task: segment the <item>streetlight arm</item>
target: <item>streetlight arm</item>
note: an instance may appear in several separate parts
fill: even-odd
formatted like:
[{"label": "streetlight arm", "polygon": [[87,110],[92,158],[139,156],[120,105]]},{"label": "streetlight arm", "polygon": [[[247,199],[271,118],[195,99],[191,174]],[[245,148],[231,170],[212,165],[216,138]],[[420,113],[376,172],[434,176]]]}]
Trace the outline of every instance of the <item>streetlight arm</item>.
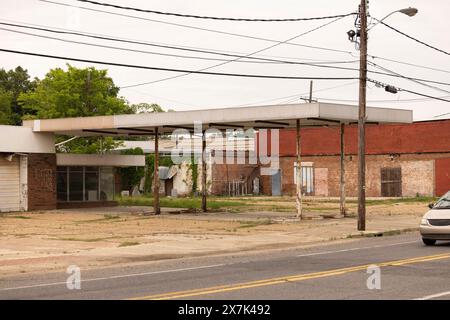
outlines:
[{"label": "streetlight arm", "polygon": [[409,7],[410,8],[399,9],[401,10],[396,10],[390,13],[380,20],[374,18],[377,22],[368,29],[367,31],[369,31],[374,27],[392,15],[398,12],[402,13],[411,17],[418,13],[418,9]]}]

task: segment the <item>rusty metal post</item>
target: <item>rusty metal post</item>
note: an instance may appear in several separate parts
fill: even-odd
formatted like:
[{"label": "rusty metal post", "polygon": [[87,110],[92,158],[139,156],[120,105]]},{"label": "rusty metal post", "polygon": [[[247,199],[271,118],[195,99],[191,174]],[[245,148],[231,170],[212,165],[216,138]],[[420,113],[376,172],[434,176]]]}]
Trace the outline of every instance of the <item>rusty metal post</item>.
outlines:
[{"label": "rusty metal post", "polygon": [[155,141],[154,146],[155,150],[154,157],[154,182],[153,180],[154,186],[154,195],[153,200],[154,212],[155,216],[160,214],[159,188],[160,190],[159,182],[160,184],[159,177],[159,160],[158,162],[159,154],[159,148],[158,143],[159,145],[158,137],[159,139],[158,133],[158,129],[156,126],[155,131]]},{"label": "rusty metal post", "polygon": [[202,134],[202,203],[201,207],[203,212],[207,212],[207,176],[206,169],[207,171],[206,160],[206,141],[205,132],[203,129]]}]

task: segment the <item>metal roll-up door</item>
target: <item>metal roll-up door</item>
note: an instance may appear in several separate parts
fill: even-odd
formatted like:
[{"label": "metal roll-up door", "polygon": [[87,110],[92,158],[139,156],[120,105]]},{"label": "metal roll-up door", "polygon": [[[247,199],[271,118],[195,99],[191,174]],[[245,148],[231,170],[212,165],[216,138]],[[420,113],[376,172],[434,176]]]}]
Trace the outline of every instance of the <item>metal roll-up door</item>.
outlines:
[{"label": "metal roll-up door", "polygon": [[11,161],[9,161],[3,157],[0,156],[0,212],[15,211],[20,211],[20,176],[19,161],[19,157],[13,157]]}]

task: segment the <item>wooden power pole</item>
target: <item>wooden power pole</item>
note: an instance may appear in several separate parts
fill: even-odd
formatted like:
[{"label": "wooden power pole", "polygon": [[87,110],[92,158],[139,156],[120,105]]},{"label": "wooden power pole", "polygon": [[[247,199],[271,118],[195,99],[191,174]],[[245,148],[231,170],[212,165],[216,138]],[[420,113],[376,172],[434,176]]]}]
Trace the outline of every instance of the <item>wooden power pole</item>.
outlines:
[{"label": "wooden power pole", "polygon": [[346,216],[346,212],[345,203],[346,199],[345,184],[345,151],[344,136],[344,132],[345,124],[341,122],[340,127],[340,212],[341,216]]},{"label": "wooden power pole", "polygon": [[361,0],[360,9],[360,70],[359,93],[359,105],[358,128],[358,223],[357,227],[360,232],[366,230],[366,206],[365,199],[366,195],[365,174],[365,131],[366,109],[366,92],[367,70],[367,0]]}]

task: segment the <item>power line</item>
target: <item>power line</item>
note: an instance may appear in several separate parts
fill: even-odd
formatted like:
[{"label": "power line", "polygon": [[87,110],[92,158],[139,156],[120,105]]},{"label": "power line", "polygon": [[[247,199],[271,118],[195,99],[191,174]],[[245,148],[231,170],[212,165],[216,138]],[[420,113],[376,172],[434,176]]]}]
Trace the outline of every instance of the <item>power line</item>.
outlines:
[{"label": "power line", "polygon": [[[233,107],[251,106],[249,105],[251,105],[264,103],[278,100],[295,98],[297,100],[301,96],[310,92],[308,90],[307,92],[294,94],[292,95],[284,96],[275,98],[267,99],[245,104],[241,104]],[[321,89],[313,90],[313,93],[318,92],[330,90],[350,85],[357,83],[358,82],[353,81],[348,83],[334,86]]]},{"label": "power line", "polygon": [[[42,38],[76,44],[85,45],[104,48],[111,49],[140,53],[173,57],[203,60],[216,61],[230,61],[230,60],[218,58],[214,58],[195,56],[182,55],[156,52],[127,48],[105,45],[93,43],[82,42],[78,41],[59,38],[36,34],[15,30],[0,27],[0,30],[32,36]],[[257,60],[258,61],[236,61],[242,63],[264,63],[273,64],[278,62],[261,61]],[[0,23],[0,25],[4,23]]]},{"label": "power line", "polygon": [[443,113],[445,114],[440,114],[433,117],[434,118],[440,117],[448,115],[450,115],[450,113]]},{"label": "power line", "polygon": [[[77,6],[58,2],[47,0],[39,0],[42,2],[54,4],[62,6],[76,8],[85,10],[89,11],[103,13],[118,16],[147,21],[181,27],[197,30],[232,36],[275,43],[279,42],[278,40],[248,35],[229,32],[219,30],[215,29],[204,28],[195,26],[152,19],[136,16],[118,13],[113,12],[109,11],[90,8],[81,6]],[[313,46],[289,42],[284,43],[287,45],[303,47],[314,49],[327,51],[334,52],[344,53],[352,55],[352,52],[348,51],[330,48],[323,47]]]},{"label": "power line", "polygon": [[389,25],[384,22],[374,18],[376,20],[380,23],[394,31],[404,36],[421,44],[437,51],[443,53],[447,55],[450,55],[450,53],[446,51],[433,46],[409,35]]},{"label": "power line", "polygon": [[223,76],[239,77],[252,78],[275,79],[300,80],[354,80],[358,78],[352,77],[308,77],[292,76],[270,75],[246,74],[232,73],[210,72],[190,70],[148,66],[127,64],[94,60],[59,56],[37,53],[14,50],[0,48],[0,52],[6,52],[10,53],[34,56],[48,58],[81,62],[114,66],[141,69],[163,71],[177,72],[184,73],[191,73],[208,75]]},{"label": "power line", "polygon": [[297,18],[286,18],[282,19],[278,18],[267,19],[255,18],[235,18],[225,17],[205,16],[186,14],[175,13],[144,9],[133,7],[122,6],[113,4],[87,0],[78,0],[76,1],[102,6],[110,7],[118,9],[129,10],[140,12],[179,17],[188,18],[208,19],[215,20],[235,21],[256,22],[285,22],[304,21],[319,20],[337,18],[347,17],[356,13],[350,13],[338,15],[326,16],[319,17]]},{"label": "power line", "polygon": [[[395,99],[374,100],[367,100],[367,102],[374,103],[401,103],[420,102],[424,102],[432,100],[434,100],[434,98],[416,98],[412,99],[399,99],[393,100]],[[321,100],[331,101],[342,102],[358,102],[358,100],[352,99],[339,99],[333,98],[319,97],[315,97],[316,99]],[[450,98],[450,95],[446,96],[444,96],[436,97],[441,99]]]},{"label": "power line", "polygon": [[[237,56],[238,59],[229,60],[208,58],[195,56],[187,56],[164,53],[155,52],[125,48],[106,45],[96,44],[83,42],[52,37],[3,28],[0,28],[0,30],[17,33],[65,42],[104,48],[120,50],[141,53],[158,55],[174,57],[207,60],[216,60],[223,61],[222,63],[209,67],[198,70],[199,71],[203,71],[233,62],[251,62],[249,61],[240,61],[241,58],[250,59],[252,54],[248,54],[244,56]],[[324,65],[317,65],[313,63],[287,61],[285,60],[263,59],[262,60],[275,63],[281,63],[303,65],[315,67],[338,69],[356,71],[359,69]],[[444,85],[450,85],[446,83],[438,82],[430,80],[406,77],[387,69],[385,69],[394,74],[390,74],[369,70],[369,72],[389,76],[396,76],[414,81],[422,81],[436,83]],[[67,33],[90,37],[92,36],[80,33],[65,32],[48,29],[31,27],[14,24],[4,23],[0,22],[0,25],[12,25],[10,26],[29,28],[58,33]],[[177,76],[136,84],[120,87],[124,89],[168,80],[183,76],[184,75],[177,75]],[[324,26],[323,25],[308,31],[300,35],[305,34]],[[269,47],[256,52],[258,53],[274,47],[273,45]],[[107,40],[116,40],[118,39],[107,38]],[[94,38],[98,38],[95,35]]]},{"label": "power line", "polygon": [[[331,21],[309,30],[300,34],[264,48],[250,53],[244,56],[243,58],[247,58],[251,56],[268,50],[293,40],[310,33],[329,25],[339,20],[344,19],[341,17]],[[185,73],[187,74],[178,75],[166,78],[164,78],[148,82],[140,83],[132,85],[123,86],[120,88],[127,88],[145,85],[156,83],[182,77],[192,73]],[[237,61],[242,58],[239,57],[235,59],[217,64],[204,68],[197,70],[198,71],[204,71],[231,63]],[[348,69],[344,67],[332,67],[335,68],[339,68],[339,69],[343,68]],[[320,67],[326,67],[321,65]]]},{"label": "power line", "polygon": [[[429,95],[406,89],[395,86],[395,87],[398,91],[402,91],[417,95],[429,98],[446,102],[450,102],[450,100],[446,100],[446,99]],[[380,86],[385,87],[388,85],[384,83],[379,81],[367,78],[367,82],[368,81]]]},{"label": "power line", "polygon": [[[157,55],[192,59],[207,60],[222,61],[224,62],[198,71],[202,71],[233,62],[248,63],[252,63],[252,61],[240,61],[240,59],[258,60],[254,62],[264,63],[262,62],[271,63],[290,64],[344,70],[355,71],[359,69],[346,67],[332,66],[320,63],[298,62],[286,60],[282,60],[262,58],[252,57],[255,53],[244,55],[239,55],[220,53],[208,51],[182,48],[178,47],[155,44],[144,42],[124,40],[105,36],[98,36],[79,32],[65,31],[61,31],[47,28],[37,27],[33,27],[17,24],[0,22],[0,25],[5,25],[48,32],[60,34],[67,34],[80,36],[103,40],[109,40],[113,41],[160,47],[174,49],[224,55],[239,58],[230,60],[209,58],[196,56],[188,56],[165,53],[155,52],[126,48],[91,43],[76,41],[24,32],[4,28],[0,28],[0,30],[17,33],[64,42],[118,50]],[[368,72],[382,75],[402,78],[414,81],[421,81],[444,85],[450,85],[449,83],[440,82],[432,80],[408,77],[391,71],[388,71],[392,74],[370,70]],[[123,86],[122,88],[134,87],[177,78],[183,75],[166,78],[149,82],[146,82],[128,86]],[[328,23],[315,28],[299,35],[293,38],[298,37],[316,30],[334,22],[332,21]],[[256,52],[258,53],[274,47],[274,45]],[[333,62],[326,62],[329,64],[333,64]],[[278,45],[285,42],[279,42]]]},{"label": "power line", "polygon": [[414,66],[414,67],[426,69],[440,72],[449,73],[450,73],[450,71],[442,69],[435,68],[426,66],[420,65],[415,64],[401,61],[385,58],[379,56],[369,55],[367,56],[370,57],[374,59],[378,59],[396,63],[410,66]]},{"label": "power line", "polygon": [[[82,32],[74,30],[61,28],[53,28],[48,26],[19,22],[12,20],[4,19],[4,21],[9,21],[14,23],[0,22],[1,25],[4,25],[35,30],[55,33],[60,34],[66,34],[92,38],[96,39],[143,45],[176,50],[181,50],[200,53],[233,57],[244,57],[243,53],[232,51],[222,51],[214,49],[208,49],[196,47],[183,46],[179,45],[178,46],[169,44],[148,42],[147,41],[131,39],[115,37],[109,35],[90,33]],[[327,61],[322,61],[315,59],[311,59],[295,57],[285,57],[266,55],[261,55],[261,57],[254,57],[256,56],[248,57],[247,59],[264,61],[276,63],[286,63],[291,61],[260,58],[264,56],[286,59],[316,61],[312,64],[342,64],[358,62],[358,60],[336,61],[331,60]],[[238,53],[240,54],[233,54]]]},{"label": "power line", "polygon": [[423,86],[440,91],[447,93],[450,93],[450,91],[445,90],[438,87],[432,86],[422,82],[420,80],[416,80],[413,78],[411,78],[405,77],[400,74],[396,72],[386,68],[374,63],[369,61],[368,63],[373,66],[377,68],[391,73],[399,76],[406,79]]}]

